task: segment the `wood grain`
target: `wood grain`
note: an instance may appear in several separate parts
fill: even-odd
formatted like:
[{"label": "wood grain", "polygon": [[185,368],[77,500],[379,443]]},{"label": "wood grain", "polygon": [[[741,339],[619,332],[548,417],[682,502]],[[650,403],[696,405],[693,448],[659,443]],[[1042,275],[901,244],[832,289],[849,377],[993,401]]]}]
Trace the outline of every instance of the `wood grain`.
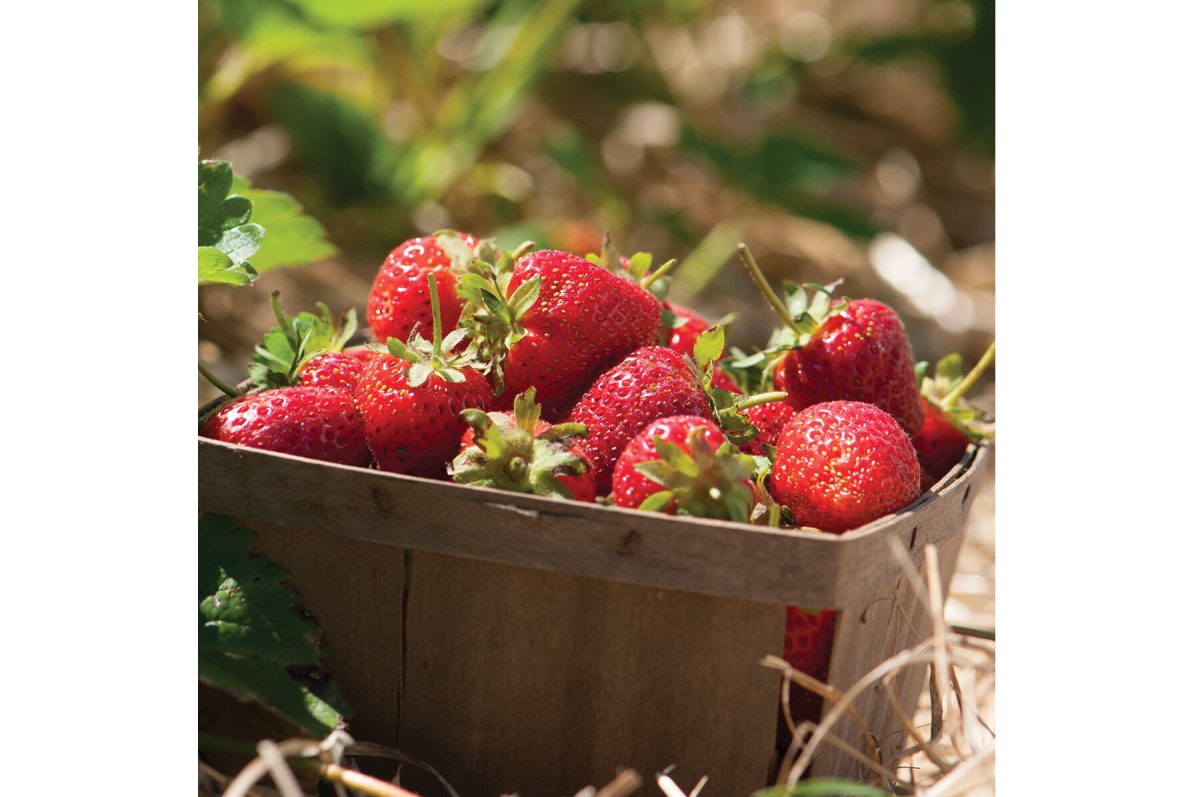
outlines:
[{"label": "wood grain", "polygon": [[620,584],[422,552],[411,552],[405,605],[405,550],[391,546],[345,540],[303,530],[261,525],[257,549],[288,565],[308,608],[322,624],[331,651],[328,665],[357,711],[350,728],[357,737],[392,745],[426,759],[465,794],[499,795],[518,791],[525,797],[569,795],[588,783],[606,783],[624,766],[648,775],[672,765],[678,782],[690,784],[709,774],[708,795],[745,795],[765,784],[772,757],[778,689],[776,677],[757,663],[763,653],[780,653],[785,617],[781,606]]}]

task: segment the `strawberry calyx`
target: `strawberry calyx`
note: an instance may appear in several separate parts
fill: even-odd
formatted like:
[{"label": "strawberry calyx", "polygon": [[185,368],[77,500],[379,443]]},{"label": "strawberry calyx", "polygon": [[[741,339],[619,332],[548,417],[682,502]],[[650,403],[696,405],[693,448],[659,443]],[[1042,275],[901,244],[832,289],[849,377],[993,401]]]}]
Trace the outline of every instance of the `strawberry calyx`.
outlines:
[{"label": "strawberry calyx", "polygon": [[520,285],[509,296],[509,287],[514,274],[516,260],[534,248],[533,242],[526,242],[511,252],[485,248],[481,253],[487,257],[474,258],[468,270],[459,277],[456,292],[465,303],[459,322],[459,329],[467,329],[477,343],[479,357],[488,364],[487,369],[492,375],[495,396],[504,391],[503,366],[512,347],[528,333],[521,323],[521,319],[536,303],[540,295],[541,277],[535,276]]},{"label": "strawberry calyx", "polygon": [[574,438],[587,435],[585,424],[567,423],[552,425],[538,433],[540,406],[535,399],[535,389],[531,388],[515,398],[512,418],[504,412],[486,412],[471,408],[462,411],[461,416],[472,429],[473,441],[450,464],[447,471],[456,482],[573,500],[573,492],[558,476],[581,475],[589,470],[586,460],[570,448]]},{"label": "strawberry calyx", "polygon": [[340,325],[334,320],[328,306],[322,302],[317,302],[318,313],[303,311],[294,316],[288,316],[283,311],[280,300],[280,291],[274,290],[269,300],[278,325],[265,333],[262,341],[256,345],[248,371],[251,383],[257,388],[268,389],[291,386],[300,382],[300,372],[307,363],[320,354],[341,351],[357,330],[357,314],[352,307],[342,317]]},{"label": "strawberry calyx", "polygon": [[841,283],[841,278],[827,285],[812,283],[798,284],[785,279],[782,284],[782,298],[771,288],[764,274],[746,245],[739,242],[738,253],[749,276],[784,325],[774,330],[766,347],[751,355],[739,357],[729,364],[733,372],[745,371],[760,376],[764,373],[773,374],[780,361],[790,351],[804,348],[817,338],[828,320],[843,313],[849,306],[847,298],[835,299],[834,293]]},{"label": "strawberry calyx", "polygon": [[406,374],[408,386],[415,388],[420,386],[431,376],[435,375],[447,383],[463,383],[466,379],[461,369],[471,367],[483,370],[477,355],[477,345],[473,340],[460,353],[454,351],[471,333],[469,329],[459,327],[443,338],[440,308],[435,274],[429,273],[428,281],[433,317],[433,339],[427,341],[414,326],[407,343],[393,337],[388,337],[385,347],[371,346],[374,351],[386,351],[392,355],[412,363]]},{"label": "strawberry calyx", "polygon": [[665,300],[669,287],[668,281],[663,279],[679,262],[672,258],[654,269],[652,253],[638,252],[628,258],[620,255],[613,245],[610,233],[606,230],[603,234],[601,253],[587,253],[585,259],[626,280],[637,284],[660,300]]},{"label": "strawberry calyx", "polygon": [[779,391],[766,392],[748,396],[715,386],[713,382],[714,371],[724,352],[724,325],[719,323],[706,330],[697,337],[692,356],[689,361],[700,384],[709,399],[713,417],[726,435],[734,444],[739,446],[749,442],[757,436],[758,431],[744,411],[753,406],[786,399],[787,394]]},{"label": "strawberry calyx", "polygon": [[448,270],[458,276],[469,272],[476,260],[493,261],[496,255],[495,239],[477,239],[474,245],[464,238],[464,234],[454,229],[444,229],[433,232],[431,236],[449,260]]},{"label": "strawberry calyx", "polygon": [[664,489],[648,496],[637,508],[646,511],[666,511],[674,504],[675,514],[748,522],[755,503],[753,490],[748,484],[755,476],[756,464],[753,457],[742,453],[728,440],[715,449],[706,437],[707,431],[702,425],[688,431],[687,445],[690,452],[658,435],[653,442],[658,458],[634,465],[636,471]]},{"label": "strawberry calyx", "polygon": [[994,423],[986,413],[964,400],[963,396],[973,386],[994,360],[995,352],[994,340],[980,359],[966,376],[962,372],[962,356],[956,353],[944,356],[935,364],[933,377],[928,374],[929,362],[921,362],[916,365],[916,374],[922,397],[930,404],[940,410],[955,427],[970,440],[977,441],[994,437]]}]

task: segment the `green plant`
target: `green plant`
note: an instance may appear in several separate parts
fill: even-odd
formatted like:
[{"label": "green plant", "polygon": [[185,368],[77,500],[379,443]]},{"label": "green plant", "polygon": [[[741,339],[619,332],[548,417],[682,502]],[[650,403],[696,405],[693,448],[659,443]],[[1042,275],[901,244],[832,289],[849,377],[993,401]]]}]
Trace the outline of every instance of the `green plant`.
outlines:
[{"label": "green plant", "polygon": [[315,621],[300,611],[300,595],[286,583],[290,577],[287,570],[263,557],[250,555],[250,545],[257,535],[251,530],[237,526],[230,517],[203,514],[199,521],[199,677],[202,682],[244,701],[253,702],[295,725],[300,731],[320,737],[342,724],[351,713],[333,681],[327,681],[318,692],[311,677],[301,681],[290,674],[289,669],[318,668],[325,654],[321,642],[321,632]]}]

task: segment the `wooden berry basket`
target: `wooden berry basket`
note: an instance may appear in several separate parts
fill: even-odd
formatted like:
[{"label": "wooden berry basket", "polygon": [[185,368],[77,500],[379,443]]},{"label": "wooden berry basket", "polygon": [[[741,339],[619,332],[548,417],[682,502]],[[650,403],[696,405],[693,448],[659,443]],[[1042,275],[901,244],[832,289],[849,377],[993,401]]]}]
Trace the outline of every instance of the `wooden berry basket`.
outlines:
[{"label": "wooden berry basket", "polygon": [[[774,780],[780,675],[759,664],[765,654],[782,655],[786,605],[838,609],[829,681],[844,690],[878,663],[927,636],[929,623],[888,542],[896,536],[919,567],[927,544],[938,546],[944,589],[953,573],[968,510],[983,475],[988,446],[972,446],[954,471],[905,510],[840,536],[663,515],[520,495],[319,462],[202,439],[199,443],[199,510],[232,515],[260,533],[258,549],[288,567],[309,611],[322,625],[330,650],[327,665],[356,711],[351,730],[356,738],[398,747],[431,763],[464,795],[572,795],[583,783],[606,784],[621,767],[632,767],[647,776],[674,764],[673,776],[685,789],[707,774],[706,797],[744,797]],[[859,697],[855,707],[881,737],[899,729],[882,688]],[[855,779],[866,775],[853,760],[826,745],[811,771]],[[900,682],[902,702],[911,710],[927,673],[912,669]],[[845,721],[837,734],[857,748],[862,735]]]}]

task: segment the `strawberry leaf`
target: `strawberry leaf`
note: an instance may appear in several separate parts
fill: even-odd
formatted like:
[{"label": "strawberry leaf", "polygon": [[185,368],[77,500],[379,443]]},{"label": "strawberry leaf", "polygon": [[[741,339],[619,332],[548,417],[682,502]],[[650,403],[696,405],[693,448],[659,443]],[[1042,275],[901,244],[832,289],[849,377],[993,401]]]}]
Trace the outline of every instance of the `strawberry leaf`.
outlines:
[{"label": "strawberry leaf", "polygon": [[696,339],[693,350],[694,358],[699,367],[706,370],[722,356],[724,349],[724,328],[720,324],[701,333]]},{"label": "strawberry leaf", "polygon": [[306,683],[292,679],[288,668],[316,666],[324,655],[318,624],[300,610],[300,596],[288,585],[289,571],[263,557],[250,555],[250,545],[257,535],[251,530],[237,527],[232,519],[214,514],[200,517],[198,538],[199,566],[199,679],[244,701],[256,702],[311,734],[325,735],[349,713],[332,682],[317,696]]},{"label": "strawberry leaf", "polygon": [[254,265],[259,272],[284,267],[305,265],[337,254],[337,248],[327,240],[325,231],[318,221],[304,212],[300,203],[287,193],[253,188],[245,178],[234,175],[232,189],[247,201],[247,209],[252,204],[252,221],[265,229],[266,233],[255,256]]},{"label": "strawberry leaf", "polygon": [[200,284],[219,284],[246,285],[252,283],[257,278],[257,271],[247,263],[237,263],[224,252],[212,247],[202,246],[198,248],[198,280]]}]

